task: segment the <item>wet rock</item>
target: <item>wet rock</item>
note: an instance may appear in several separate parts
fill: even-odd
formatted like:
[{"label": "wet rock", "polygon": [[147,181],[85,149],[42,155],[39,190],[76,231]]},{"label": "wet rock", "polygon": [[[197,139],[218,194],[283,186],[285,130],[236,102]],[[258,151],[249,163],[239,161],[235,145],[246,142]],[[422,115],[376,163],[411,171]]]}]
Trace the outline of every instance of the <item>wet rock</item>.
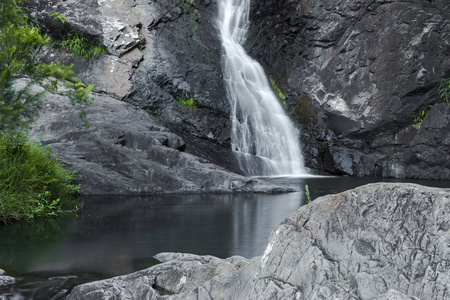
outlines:
[{"label": "wet rock", "polygon": [[[127,299],[132,295],[146,295],[147,299],[350,299],[447,299],[450,292],[450,230],[450,190],[424,187],[418,185],[378,183],[372,184],[338,194],[321,197],[288,216],[272,233],[264,255],[250,260],[235,257],[225,260],[209,257],[165,253],[157,256],[163,263],[154,267],[128,275],[75,287],[68,299],[90,299],[112,295],[118,295],[116,299]],[[154,290],[157,285],[173,294],[163,296]]]},{"label": "wet rock", "polygon": [[78,117],[78,110],[69,104],[68,100],[56,95],[49,95],[44,101],[44,109],[34,125],[29,137],[49,146],[68,167],[77,171],[81,179],[82,190],[83,194],[126,194],[192,192],[283,192],[289,189],[277,187],[259,180],[244,177],[226,170],[205,159],[185,152],[185,140],[168,129],[158,118],[130,104],[116,100],[108,96],[96,94],[94,105],[86,108],[90,126],[89,130],[83,127]]},{"label": "wet rock", "polygon": [[7,276],[5,271],[1,269],[0,270],[0,287],[3,286],[11,285],[15,283],[16,283],[16,279],[10,276]]},{"label": "wet rock", "polygon": [[[330,1],[256,1],[251,1],[251,31],[246,47],[276,81],[286,97],[286,101],[293,116],[302,125],[302,138],[307,165],[340,174],[443,179],[449,179],[449,165],[436,163],[443,154],[450,151],[445,143],[436,143],[436,136],[447,137],[447,113],[440,107],[442,127],[430,135],[424,126],[414,132],[414,117],[429,106],[442,103],[437,91],[444,71],[449,77],[450,37],[449,28],[450,7],[442,1]],[[412,159],[412,149],[421,156],[417,160]],[[321,138],[331,134],[333,138],[325,141]],[[417,141],[421,139],[422,149],[418,149]],[[403,140],[395,139],[403,134]]]}]

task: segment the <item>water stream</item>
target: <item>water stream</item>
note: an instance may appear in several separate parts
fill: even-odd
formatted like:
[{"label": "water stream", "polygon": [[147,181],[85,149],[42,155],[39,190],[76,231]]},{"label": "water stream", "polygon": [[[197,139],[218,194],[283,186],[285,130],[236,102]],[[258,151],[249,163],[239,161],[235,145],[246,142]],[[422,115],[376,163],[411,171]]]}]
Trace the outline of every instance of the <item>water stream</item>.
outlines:
[{"label": "water stream", "polygon": [[300,150],[298,130],[286,114],[278,98],[274,93],[261,65],[248,55],[242,46],[246,39],[249,25],[250,0],[222,0],[219,4],[219,25],[223,48],[223,71],[231,107],[232,133],[231,131],[232,148],[240,164],[241,168],[248,176],[301,175],[306,173],[303,163],[303,158]]}]

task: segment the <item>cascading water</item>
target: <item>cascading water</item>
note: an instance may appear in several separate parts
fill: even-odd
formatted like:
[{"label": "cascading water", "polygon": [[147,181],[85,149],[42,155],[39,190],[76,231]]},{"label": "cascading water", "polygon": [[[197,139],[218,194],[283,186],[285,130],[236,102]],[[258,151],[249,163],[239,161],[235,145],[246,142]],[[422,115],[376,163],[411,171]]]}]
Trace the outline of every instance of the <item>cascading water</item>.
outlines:
[{"label": "cascading water", "polygon": [[238,160],[243,171],[252,176],[301,175],[306,173],[303,164],[303,158],[300,150],[298,130],[294,126],[289,118],[285,113],[277,97],[274,93],[261,65],[248,56],[242,45],[246,39],[249,22],[250,0],[219,0],[219,24],[224,52],[223,57],[223,71],[231,107],[232,133],[231,131],[232,149]]}]

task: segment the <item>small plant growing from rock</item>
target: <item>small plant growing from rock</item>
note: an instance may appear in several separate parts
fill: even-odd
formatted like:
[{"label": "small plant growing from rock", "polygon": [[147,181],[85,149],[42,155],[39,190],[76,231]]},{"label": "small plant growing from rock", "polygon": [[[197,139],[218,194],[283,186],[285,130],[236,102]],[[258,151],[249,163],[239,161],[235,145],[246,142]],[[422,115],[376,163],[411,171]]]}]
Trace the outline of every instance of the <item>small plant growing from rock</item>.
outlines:
[{"label": "small plant growing from rock", "polygon": [[414,117],[414,124],[418,125],[420,131],[420,127],[423,121],[426,116],[427,112],[432,108],[431,104],[424,109],[425,110],[420,111],[419,115]]},{"label": "small plant growing from rock", "polygon": [[73,34],[69,33],[66,40],[64,40],[58,44],[65,50],[76,56],[86,59],[90,59],[104,55],[108,52],[105,46],[93,44],[93,43],[83,36],[77,33]]},{"label": "small plant growing from rock", "polygon": [[308,204],[312,202],[310,197],[309,186],[307,185],[305,185],[305,193],[307,198],[306,201]]},{"label": "small plant growing from rock", "polygon": [[[277,85],[274,79],[270,76],[269,75],[269,80],[271,84],[273,90],[278,97],[279,98],[282,100],[286,100],[284,95],[280,89]],[[286,103],[283,101],[283,105],[284,104]]]},{"label": "small plant growing from rock", "polygon": [[[54,44],[61,47],[66,51],[72,54],[72,55],[80,57],[84,59],[92,59],[103,55],[108,53],[107,48],[103,45],[99,44],[95,44],[85,37],[80,33],[76,32],[65,32],[62,35],[64,40],[60,41],[56,41]],[[62,23],[66,23],[67,21],[63,14],[55,13],[50,15],[54,20],[58,20],[62,22]]]},{"label": "small plant growing from rock", "polygon": [[189,109],[191,112],[197,108],[197,105],[195,99],[192,97],[185,98],[179,97],[176,98],[179,103],[185,107],[189,108]]},{"label": "small plant growing from rock", "polygon": [[439,90],[439,94],[444,103],[448,106],[450,105],[450,78],[445,78],[445,73],[442,73],[443,79],[442,77],[441,83],[438,90]]}]

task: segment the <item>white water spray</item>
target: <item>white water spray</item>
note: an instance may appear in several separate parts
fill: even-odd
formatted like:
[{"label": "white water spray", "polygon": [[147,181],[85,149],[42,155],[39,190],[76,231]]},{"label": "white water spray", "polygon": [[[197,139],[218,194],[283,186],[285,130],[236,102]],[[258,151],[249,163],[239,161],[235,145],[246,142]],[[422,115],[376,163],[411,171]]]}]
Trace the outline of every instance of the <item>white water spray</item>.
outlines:
[{"label": "white water spray", "polygon": [[249,22],[250,0],[219,0],[219,24],[224,52],[222,60],[224,77],[227,87],[228,95],[231,105],[232,130],[231,135],[232,149],[236,156],[243,171],[252,176],[301,175],[306,173],[303,164],[303,158],[300,150],[298,130],[294,126],[289,118],[285,113],[277,97],[274,93],[261,65],[247,55],[242,45],[246,39]]}]

